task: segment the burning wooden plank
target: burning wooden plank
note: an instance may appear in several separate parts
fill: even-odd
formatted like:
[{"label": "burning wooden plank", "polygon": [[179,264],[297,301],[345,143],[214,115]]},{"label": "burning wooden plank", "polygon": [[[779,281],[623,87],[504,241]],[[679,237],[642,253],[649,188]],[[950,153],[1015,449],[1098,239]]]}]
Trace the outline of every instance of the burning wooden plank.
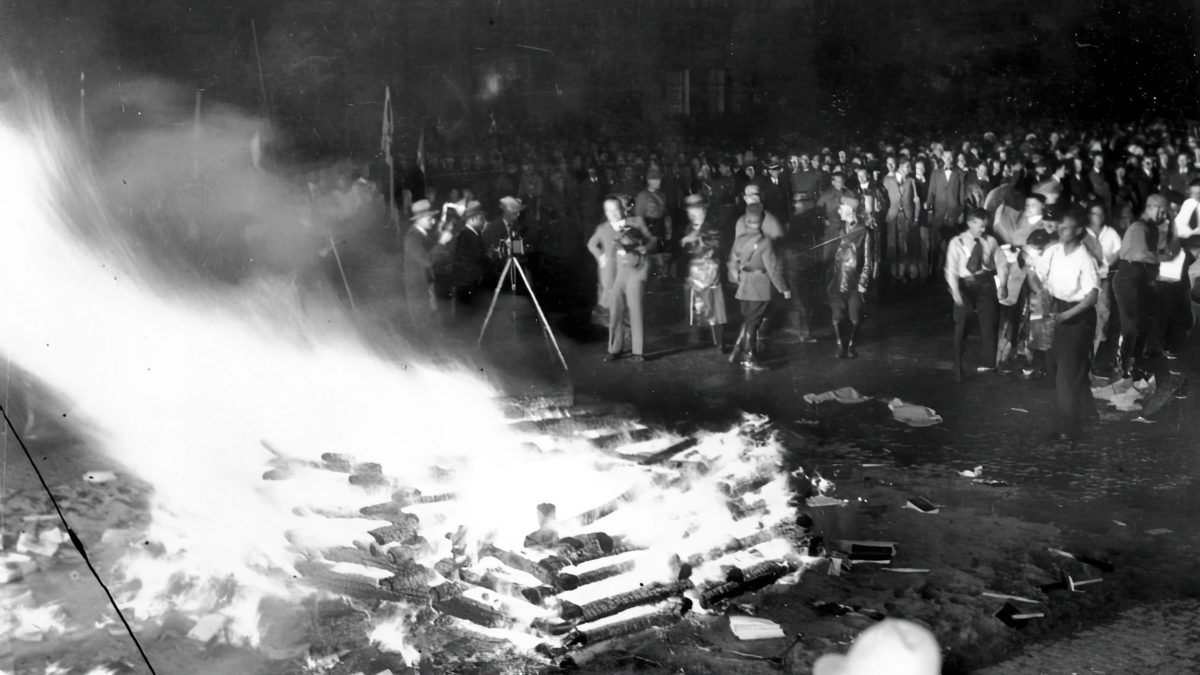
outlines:
[{"label": "burning wooden plank", "polygon": [[660,435],[658,430],[648,427],[640,427],[601,436],[589,440],[592,446],[601,450],[610,450],[623,445],[629,445],[649,441]]},{"label": "burning wooden plank", "polygon": [[799,569],[794,562],[784,559],[761,562],[744,569],[738,568],[731,569],[725,582],[708,586],[700,593],[701,607],[708,609],[721,602],[745,593],[756,591],[772,584],[779,579]]},{"label": "burning wooden plank", "polygon": [[500,549],[492,545],[483,545],[480,550],[480,556],[493,556],[509,567],[530,574],[547,585],[554,586],[559,571],[571,565],[570,561],[554,555],[548,556],[536,561],[520,553]]},{"label": "burning wooden plank", "polygon": [[657,583],[581,605],[563,601],[560,610],[561,619],[581,624],[593,622],[614,615],[631,608],[656,603],[681,594],[694,587],[690,580],[686,579],[666,584]]},{"label": "burning wooden plank", "polygon": [[346,563],[329,563],[322,561],[306,560],[296,563],[296,569],[304,579],[312,584],[341,595],[367,600],[380,600],[395,601],[423,599],[427,593],[424,586],[415,590],[409,590],[399,584],[389,584],[390,578],[380,579],[375,575],[370,576],[339,571],[339,566]]},{"label": "burning wooden plank", "polygon": [[520,421],[512,424],[512,428],[522,431],[560,436],[573,436],[593,431],[602,430],[611,431],[632,428],[633,424],[628,418],[621,417],[614,415],[571,415],[569,416]]},{"label": "burning wooden plank", "polygon": [[633,634],[652,628],[672,625],[678,622],[691,606],[691,602],[685,598],[672,598],[657,607],[652,611],[623,620],[607,622],[602,625],[588,625],[582,626],[571,632],[563,641],[563,646],[568,649],[578,649],[609,640]]},{"label": "burning wooden plank", "polygon": [[496,603],[489,603],[465,594],[469,586],[458,582],[447,582],[432,589],[431,594],[433,608],[444,614],[465,620],[488,628],[510,628],[518,622],[511,617]]},{"label": "burning wooden plank", "polygon": [[632,571],[636,566],[636,561],[630,560],[577,573],[559,573],[556,579],[556,586],[560,589],[566,591],[574,590],[580,587]]},{"label": "burning wooden plank", "polygon": [[556,594],[556,590],[549,586],[527,586],[506,578],[490,570],[481,573],[468,568],[461,571],[463,581],[537,605],[541,605],[548,599]]}]

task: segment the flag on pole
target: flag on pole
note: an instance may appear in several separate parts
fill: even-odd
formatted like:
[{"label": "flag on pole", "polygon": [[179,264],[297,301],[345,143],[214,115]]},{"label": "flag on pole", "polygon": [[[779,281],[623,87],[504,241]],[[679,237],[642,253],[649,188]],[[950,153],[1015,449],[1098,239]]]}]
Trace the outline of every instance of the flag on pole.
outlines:
[{"label": "flag on pole", "polygon": [[385,98],[383,108],[381,140],[381,148],[388,170],[388,183],[387,188],[389,219],[399,234],[399,216],[396,210],[395,199],[395,183],[394,166],[392,152],[392,143],[394,128],[394,118],[390,95],[390,86],[385,86]]},{"label": "flag on pole", "polygon": [[425,164],[424,141],[424,137],[425,137],[423,125],[419,136],[419,140],[417,150],[417,162],[421,172],[425,175]]},{"label": "flag on pole", "polygon": [[391,152],[394,124],[392,107],[390,95],[390,86],[385,86],[385,97],[383,108],[381,143],[380,148],[388,165],[391,166],[393,161]]}]

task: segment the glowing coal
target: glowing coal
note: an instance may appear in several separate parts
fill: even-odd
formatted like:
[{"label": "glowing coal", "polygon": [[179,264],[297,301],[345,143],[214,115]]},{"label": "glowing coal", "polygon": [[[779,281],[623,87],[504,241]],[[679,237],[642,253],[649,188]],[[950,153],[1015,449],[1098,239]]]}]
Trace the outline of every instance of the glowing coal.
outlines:
[{"label": "glowing coal", "polygon": [[[514,424],[492,390],[463,372],[385,357],[330,312],[315,318],[276,290],[293,286],[269,280],[244,290],[182,288],[140,264],[116,236],[111,214],[86,165],[73,155],[43,106],[11,87],[0,132],[1,285],[17,291],[7,297],[0,352],[68,400],[74,429],[154,487],[147,545],[125,550],[112,574],[120,604],[140,626],[171,613],[220,618],[216,637],[251,646],[260,640],[263,600],[329,594],[383,602],[369,638],[412,661],[419,631],[436,629],[426,614],[429,607],[459,619],[456,628],[502,639],[523,653],[590,647],[606,639],[679,620],[683,614],[778,580],[804,567],[802,532],[787,528],[793,517],[779,447],[761,418],[726,432],[686,440],[630,423],[585,423],[566,433],[570,409],[531,411],[525,424]],[[536,628],[567,621],[562,638]]]}]

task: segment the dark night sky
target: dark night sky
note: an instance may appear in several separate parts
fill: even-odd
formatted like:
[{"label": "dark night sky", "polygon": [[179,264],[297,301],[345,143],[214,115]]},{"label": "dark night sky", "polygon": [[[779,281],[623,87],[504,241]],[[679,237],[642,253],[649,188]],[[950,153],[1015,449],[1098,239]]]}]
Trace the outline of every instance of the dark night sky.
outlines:
[{"label": "dark night sky", "polygon": [[[21,69],[43,80],[66,110],[78,104],[78,72],[86,71],[89,92],[102,92],[141,75],[155,75],[255,112],[263,110],[250,23],[256,23],[270,115],[277,124],[325,151],[371,147],[384,83],[392,85],[403,127],[437,117],[470,125],[490,114],[548,121],[609,106],[658,120],[666,71],[692,69],[694,94],[703,97],[708,73],[718,68],[727,74],[731,108],[715,128],[752,120],[764,130],[779,131],[798,123],[838,129],[872,128],[885,123],[902,127],[953,128],[1043,117],[1134,119],[1150,114],[1191,117],[1197,92],[1193,1],[1131,2],[1112,0],[975,0],[866,0],[851,3],[822,0],[611,0],[599,2],[584,0],[200,0],[0,0],[0,46]],[[502,84],[500,97],[487,98],[481,85],[490,73]],[[702,105],[693,124],[710,117]]]}]

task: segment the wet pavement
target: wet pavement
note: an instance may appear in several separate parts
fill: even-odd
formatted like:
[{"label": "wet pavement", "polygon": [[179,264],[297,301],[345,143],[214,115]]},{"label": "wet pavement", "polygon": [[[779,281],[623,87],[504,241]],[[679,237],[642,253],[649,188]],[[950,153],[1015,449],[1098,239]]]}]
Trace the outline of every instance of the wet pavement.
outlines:
[{"label": "wet pavement", "polygon": [[[1110,411],[1076,444],[1050,441],[1053,383],[994,373],[970,376],[959,385],[952,378],[950,299],[939,286],[908,289],[903,298],[869,306],[855,360],[836,360],[831,329],[823,326],[816,344],[803,344],[778,332],[769,343],[763,372],[746,373],[710,348],[689,348],[678,291],[667,286],[648,298],[647,362],[603,362],[603,330],[560,325],[576,394],[632,402],[645,419],[683,430],[724,425],[740,410],[764,413],[793,433],[794,461],[837,482],[837,496],[856,502],[845,508],[809,509],[829,537],[900,541],[898,565],[930,570],[928,574],[893,575],[867,570],[836,578],[814,569],[795,590],[779,593],[774,619],[806,636],[784,665],[801,672],[822,649],[839,649],[863,625],[862,618],[810,616],[812,603],[834,601],[924,621],[933,627],[946,652],[946,672],[968,672],[997,663],[992,672],[1088,672],[1109,657],[1109,672],[1152,672],[1194,671],[1195,649],[1181,644],[1159,651],[1144,646],[1126,660],[1128,642],[1096,639],[1141,616],[1140,639],[1174,643],[1186,637],[1200,583],[1190,570],[1200,545],[1193,523],[1200,511],[1197,401],[1186,385],[1200,375],[1195,339],[1176,359],[1151,362],[1166,403],[1144,422]],[[993,616],[1005,602],[979,595],[985,591],[1031,597],[1042,616],[1011,629]],[[944,423],[915,429],[895,421],[885,402],[895,397],[936,410]],[[806,403],[802,396],[848,386],[876,399],[861,404]],[[1103,580],[1067,593],[1040,590],[1064,575]],[[915,494],[944,507],[932,516],[901,508]],[[1103,571],[1050,551],[1063,550],[1112,564]],[[972,365],[978,338],[967,342],[967,365]],[[982,466],[978,481],[958,474]],[[530,347],[532,363],[541,364],[540,347]],[[687,672],[721,671],[694,664]],[[549,379],[553,370],[530,366]]]},{"label": "wet pavement", "polygon": [[[793,640],[743,643],[680,626],[667,639],[630,644],[617,653],[581,665],[585,671],[708,672],[804,672],[823,651],[844,651],[851,637],[882,615],[919,619],[932,627],[944,649],[946,672],[1195,672],[1197,657],[1193,644],[1200,584],[1193,571],[1200,539],[1192,525],[1200,511],[1197,401],[1183,385],[1146,424],[1124,418],[1099,423],[1077,444],[1050,443],[1053,385],[996,374],[973,376],[960,385],[952,381],[950,301],[934,286],[911,289],[901,298],[869,306],[855,360],[836,360],[830,328],[821,328],[816,344],[802,344],[777,332],[769,342],[762,372],[746,373],[712,348],[688,348],[679,288],[666,285],[648,297],[647,361],[604,363],[604,330],[588,324],[586,315],[551,314],[571,374],[563,374],[526,298],[503,296],[482,352],[475,352],[470,330],[437,339],[438,349],[470,362],[507,394],[534,394],[571,387],[579,400],[627,401],[644,421],[679,431],[726,428],[744,411],[769,414],[783,432],[792,463],[831,478],[846,506],[807,509],[826,539],[879,539],[899,542],[895,566],[927,571],[899,574],[862,566],[832,577],[822,565],[809,570],[797,586],[764,590],[747,609],[780,623]],[[33,443],[51,486],[77,479],[82,470],[110,468],[71,439],[54,436],[53,423],[42,422],[43,438]],[[374,293],[364,292],[359,304],[369,323],[390,324],[401,312],[388,295],[395,267],[368,272]],[[1045,615],[1010,628],[993,616],[1005,603],[983,593],[1014,594],[1037,601],[1031,610]],[[1200,349],[1193,342],[1176,360],[1152,363],[1160,381],[1200,377]],[[895,398],[935,409],[943,423],[916,429],[895,421],[885,402]],[[803,395],[849,386],[874,399],[859,404],[805,403]],[[33,479],[11,443],[6,454],[7,484]],[[1067,575],[1076,580],[1103,580],[1071,591],[1041,589]],[[935,515],[902,508],[915,495],[941,506]],[[833,617],[820,608],[829,602],[855,609]],[[1105,569],[1061,555],[1059,550],[1103,562]],[[78,569],[62,578],[87,587]],[[959,474],[982,465],[978,480]],[[977,340],[966,351],[971,365]]]}]

